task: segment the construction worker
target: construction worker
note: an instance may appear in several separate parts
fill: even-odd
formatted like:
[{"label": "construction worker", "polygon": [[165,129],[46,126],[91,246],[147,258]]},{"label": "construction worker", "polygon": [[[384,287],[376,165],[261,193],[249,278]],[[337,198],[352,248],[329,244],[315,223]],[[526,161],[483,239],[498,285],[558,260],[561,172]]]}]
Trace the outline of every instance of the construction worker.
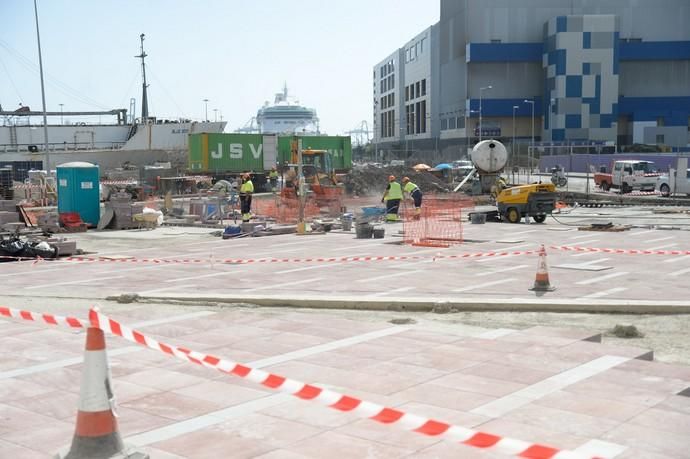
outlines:
[{"label": "construction worker", "polygon": [[273,166],[270,172],[269,173],[269,181],[271,186],[272,192],[275,192],[277,187],[278,177],[278,172],[276,166]]},{"label": "construction worker", "polygon": [[242,176],[242,184],[240,188],[240,198],[242,218],[242,222],[249,222],[251,218],[251,207],[252,195],[254,191],[253,183],[251,180],[251,175],[248,173],[243,173]]},{"label": "construction worker", "polygon": [[401,185],[396,181],[396,177],[390,174],[388,186],[381,201],[386,203],[386,221],[390,222],[399,221],[398,215],[400,203],[403,197],[403,193]]},{"label": "construction worker", "polygon": [[409,177],[405,177],[402,179],[403,189],[403,193],[408,193],[413,200],[415,209],[414,219],[419,220],[421,213],[421,208],[423,195],[421,191],[417,185],[410,181]]}]

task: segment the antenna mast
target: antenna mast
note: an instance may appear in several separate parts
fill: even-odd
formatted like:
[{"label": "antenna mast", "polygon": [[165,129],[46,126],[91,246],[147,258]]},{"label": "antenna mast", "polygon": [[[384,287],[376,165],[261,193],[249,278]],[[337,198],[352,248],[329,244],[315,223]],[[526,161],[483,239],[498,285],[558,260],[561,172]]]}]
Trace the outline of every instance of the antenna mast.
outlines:
[{"label": "antenna mast", "polygon": [[134,58],[141,58],[142,74],[143,79],[142,88],[143,92],[142,97],[142,122],[146,123],[149,117],[148,112],[147,89],[145,66],[145,58],[147,55],[144,50],[143,44],[145,36],[146,35],[142,33],[140,36],[141,46],[141,54]]}]

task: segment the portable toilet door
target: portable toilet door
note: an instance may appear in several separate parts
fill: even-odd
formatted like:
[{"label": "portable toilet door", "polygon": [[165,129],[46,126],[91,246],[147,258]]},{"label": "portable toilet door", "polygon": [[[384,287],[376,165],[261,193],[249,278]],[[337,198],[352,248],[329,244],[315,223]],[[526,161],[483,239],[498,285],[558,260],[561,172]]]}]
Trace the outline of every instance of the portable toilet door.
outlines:
[{"label": "portable toilet door", "polygon": [[83,222],[96,227],[100,218],[99,166],[85,162],[71,162],[57,166],[58,198],[58,213],[78,212]]}]

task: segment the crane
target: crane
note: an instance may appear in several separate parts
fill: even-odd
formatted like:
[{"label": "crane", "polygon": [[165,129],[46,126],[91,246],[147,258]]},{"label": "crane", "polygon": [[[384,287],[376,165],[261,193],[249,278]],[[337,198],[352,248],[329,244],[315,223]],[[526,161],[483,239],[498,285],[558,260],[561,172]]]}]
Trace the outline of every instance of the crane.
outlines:
[{"label": "crane", "polygon": [[366,120],[362,120],[359,126],[354,129],[345,132],[345,134],[352,136],[354,145],[362,146],[370,142],[370,134],[373,132],[369,130],[368,124]]},{"label": "crane", "polygon": [[258,125],[256,123],[256,117],[251,117],[245,124],[244,126],[235,130],[236,133],[258,133],[259,131]]}]

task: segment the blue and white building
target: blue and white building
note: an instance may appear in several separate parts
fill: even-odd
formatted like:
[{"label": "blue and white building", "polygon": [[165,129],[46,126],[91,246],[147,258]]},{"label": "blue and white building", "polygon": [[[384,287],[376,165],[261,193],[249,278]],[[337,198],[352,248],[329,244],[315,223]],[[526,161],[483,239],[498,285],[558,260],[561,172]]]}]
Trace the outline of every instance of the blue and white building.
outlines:
[{"label": "blue and white building", "polygon": [[[454,145],[471,146],[480,137],[498,137],[509,144],[514,136],[518,142],[531,142],[533,119],[536,143],[570,143],[589,142],[621,146],[641,143],[683,148],[690,146],[690,0],[441,0],[441,20],[421,33],[429,35],[427,61],[410,61],[409,56],[410,42],[391,54],[403,83],[387,91],[386,96],[395,100],[387,117],[402,125],[385,131],[381,123],[380,63],[374,67],[374,92],[375,140],[381,149],[394,149],[412,141],[417,149],[434,149],[439,143],[443,149]],[[426,81],[426,111],[414,110],[414,131],[407,130],[409,111],[404,102],[409,83],[418,78],[421,63]],[[425,116],[424,134],[415,130],[420,116]]]}]

